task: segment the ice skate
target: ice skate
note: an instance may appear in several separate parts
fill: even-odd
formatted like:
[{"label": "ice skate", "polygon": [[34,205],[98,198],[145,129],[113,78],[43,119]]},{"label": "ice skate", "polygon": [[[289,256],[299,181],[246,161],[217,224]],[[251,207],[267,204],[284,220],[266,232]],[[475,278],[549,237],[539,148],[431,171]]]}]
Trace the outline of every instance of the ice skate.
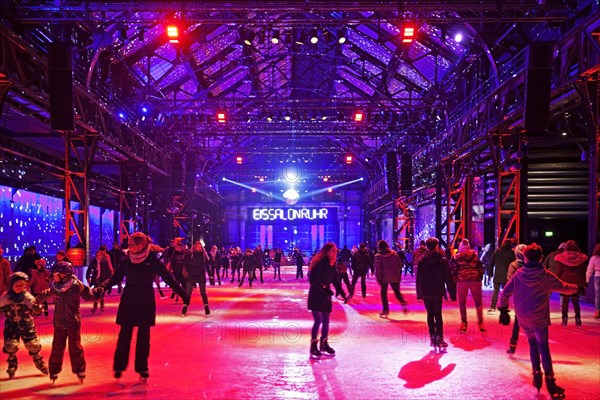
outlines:
[{"label": "ice skate", "polygon": [[86,373],[84,372],[79,372],[76,374],[80,383],[83,384],[84,382],[85,377],[86,379]]},{"label": "ice skate", "polygon": [[139,376],[140,382],[145,383],[147,383],[149,376],[149,372],[147,371],[145,371],[140,373],[139,372]]},{"label": "ice skate", "polygon": [[486,332],[486,327],[484,323],[482,322],[480,322],[479,325],[480,332]]},{"label": "ice skate", "polygon": [[93,306],[91,310],[91,313],[95,313],[96,312],[98,307],[98,303],[96,302],[95,302],[94,301]]},{"label": "ice skate", "polygon": [[408,303],[406,301],[402,301],[401,303],[403,312],[404,314],[408,314]]},{"label": "ice skate", "polygon": [[103,298],[100,302],[100,312],[103,313],[105,308],[105,305],[104,300]]},{"label": "ice skate", "polygon": [[325,338],[321,338],[320,341],[319,349],[322,354],[325,354],[331,356],[335,356],[335,350],[328,345],[328,339],[326,336]]},{"label": "ice skate", "polygon": [[115,379],[120,379],[122,376],[122,371],[114,371],[114,375]]},{"label": "ice skate", "polygon": [[436,336],[434,335],[430,335],[430,347],[431,347],[433,352],[437,352],[437,343]]},{"label": "ice skate", "polygon": [[575,319],[575,323],[577,327],[581,327],[582,323],[581,318],[578,316],[576,316]]},{"label": "ice skate", "polygon": [[32,357],[34,358],[33,359],[34,363],[37,369],[45,375],[49,374],[48,373],[48,368],[46,364],[43,360],[43,357],[39,353]]},{"label": "ice skate", "polygon": [[186,305],[184,305],[181,312],[181,317],[185,317],[187,314],[188,306]]},{"label": "ice skate", "polygon": [[564,399],[565,397],[565,389],[556,385],[554,376],[552,375],[546,375],[546,386],[550,395],[551,395],[551,399]]},{"label": "ice skate", "polygon": [[205,315],[210,315],[210,310],[208,304],[205,304],[204,307],[205,311]]},{"label": "ice skate", "polygon": [[59,375],[55,373],[51,373],[49,376],[50,380],[51,380],[51,384],[54,385],[56,380],[57,380],[58,376]]},{"label": "ice skate", "polygon": [[516,343],[511,342],[509,346],[509,349],[507,350],[507,354],[511,355],[515,354],[516,350]]},{"label": "ice skate", "polygon": [[379,314],[380,318],[388,318],[389,312],[390,311],[385,310],[383,311]]},{"label": "ice skate", "polygon": [[445,353],[447,350],[448,344],[444,341],[443,336],[439,335],[437,336],[436,337],[436,343],[437,351],[440,353]]},{"label": "ice skate", "polygon": [[542,374],[541,370],[535,370],[532,372],[533,378],[532,383],[534,387],[536,387],[539,395],[540,391],[540,390],[542,386]]},{"label": "ice skate", "polygon": [[7,372],[9,376],[10,379],[14,378],[16,371],[18,367],[18,361],[16,355],[9,355],[7,360],[8,362],[8,367]]},{"label": "ice skate", "polygon": [[465,333],[467,330],[467,322],[462,321],[460,325],[459,330],[461,333]]},{"label": "ice skate", "polygon": [[321,350],[320,352],[317,346],[317,339],[314,340],[311,340],[310,355],[311,358],[320,358],[322,355]]},{"label": "ice skate", "polygon": [[562,321],[561,325],[564,326],[562,327],[567,326],[568,322],[568,316],[564,316],[562,317]]}]

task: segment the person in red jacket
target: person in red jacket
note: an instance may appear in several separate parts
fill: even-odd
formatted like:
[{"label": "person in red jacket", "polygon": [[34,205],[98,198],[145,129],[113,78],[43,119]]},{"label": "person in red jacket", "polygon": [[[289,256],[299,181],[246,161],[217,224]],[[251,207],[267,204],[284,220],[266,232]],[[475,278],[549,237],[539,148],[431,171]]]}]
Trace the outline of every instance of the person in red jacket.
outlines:
[{"label": "person in red jacket", "polygon": [[555,256],[555,261],[557,265],[556,275],[566,282],[575,284],[580,288],[579,292],[571,295],[561,294],[562,302],[562,326],[566,326],[568,321],[568,314],[569,302],[572,301],[575,314],[575,321],[577,326],[581,326],[581,320],[579,300],[579,294],[584,291],[586,283],[586,262],[589,257],[580,251],[576,242],[572,240],[567,241],[563,252]]}]

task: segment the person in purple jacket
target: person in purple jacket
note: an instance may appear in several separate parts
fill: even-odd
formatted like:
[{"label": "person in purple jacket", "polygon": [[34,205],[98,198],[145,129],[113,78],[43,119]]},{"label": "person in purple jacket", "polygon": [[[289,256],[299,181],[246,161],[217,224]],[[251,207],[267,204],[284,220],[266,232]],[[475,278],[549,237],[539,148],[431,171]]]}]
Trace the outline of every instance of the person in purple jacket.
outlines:
[{"label": "person in purple jacket", "polygon": [[543,251],[539,245],[532,243],[523,250],[525,264],[522,268],[518,269],[504,287],[500,301],[500,323],[507,326],[510,322],[510,317],[508,311],[509,298],[514,295],[514,304],[520,327],[522,328],[528,340],[530,349],[530,358],[532,366],[533,384],[539,391],[542,385],[542,375],[540,361],[544,368],[546,385],[552,399],[560,399],[565,397],[565,390],[556,385],[549,346],[549,338],[550,312],[549,303],[551,292],[557,292],[568,295],[576,294],[578,290],[577,285],[564,282],[552,273],[546,270],[541,262]]}]

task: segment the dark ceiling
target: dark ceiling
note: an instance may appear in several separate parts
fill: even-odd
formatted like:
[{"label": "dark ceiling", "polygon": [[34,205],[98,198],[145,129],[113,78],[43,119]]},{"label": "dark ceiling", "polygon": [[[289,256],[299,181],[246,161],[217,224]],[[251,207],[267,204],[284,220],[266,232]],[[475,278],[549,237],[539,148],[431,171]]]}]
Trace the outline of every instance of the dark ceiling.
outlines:
[{"label": "dark ceiling", "polygon": [[[275,182],[292,165],[308,181],[322,181],[323,176],[331,177],[330,182],[339,183],[363,177],[364,187],[383,174],[386,151],[413,152],[442,131],[458,104],[473,93],[480,83],[499,74],[498,67],[533,41],[555,39],[564,31],[569,15],[581,11],[577,2],[555,1],[349,1],[297,1],[173,2],[118,1],[104,2],[34,1],[6,1],[4,5],[5,25],[25,39],[37,53],[47,54],[49,42],[74,43],[74,79],[108,106],[117,118],[175,156],[185,156],[203,183],[216,185],[222,177],[251,184],[260,177]],[[101,145],[95,168],[99,173],[118,174],[119,169],[110,165],[123,161],[111,145]],[[402,27],[412,23],[418,28],[413,43],[402,43]],[[165,30],[170,23],[180,28],[179,44],[170,43]],[[22,141],[30,140],[52,149],[51,138],[28,139],[16,134]],[[356,111],[364,112],[364,121],[353,121]],[[217,112],[226,113],[225,123],[217,121]],[[345,164],[345,155],[353,155],[353,164]],[[12,106],[18,110],[16,96],[9,97]],[[315,44],[309,41],[315,30],[319,41]],[[242,165],[236,163],[236,156],[244,157]],[[455,40],[458,33],[462,33],[462,41]],[[60,152],[61,144],[53,146]]]}]

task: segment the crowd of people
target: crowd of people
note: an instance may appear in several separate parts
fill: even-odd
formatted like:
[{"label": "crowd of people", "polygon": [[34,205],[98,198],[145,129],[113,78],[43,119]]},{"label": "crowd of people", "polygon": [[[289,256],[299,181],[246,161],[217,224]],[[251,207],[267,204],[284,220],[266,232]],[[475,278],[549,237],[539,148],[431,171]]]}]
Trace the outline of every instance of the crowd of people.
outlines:
[{"label": "crowd of people", "polygon": [[[59,251],[51,269],[34,246],[27,247],[12,271],[0,245],[0,309],[6,315],[3,352],[8,354],[8,375],[13,377],[17,369],[16,353],[21,339],[33,358],[36,367],[54,381],[61,371],[65,348],[68,342],[72,370],[83,382],[86,366],[81,340],[81,322],[80,299],[93,302],[91,313],[104,312],[104,297],[116,285],[121,296],[116,321],[120,328],[113,364],[114,375],[118,378],[127,367],[133,331],[136,327],[135,370],[143,381],[149,378],[148,363],[150,343],[150,329],[156,322],[155,284],[161,298],[165,298],[161,281],[172,289],[171,299],[182,300],[181,317],[187,316],[194,288],[198,287],[206,316],[210,314],[206,285],[221,285],[227,282],[243,287],[247,277],[249,287],[268,278],[268,269],[273,268],[273,281],[281,281],[281,265],[296,265],[296,279],[303,279],[306,261],[303,253],[296,248],[287,256],[279,249],[246,248],[244,252],[238,247],[225,248],[214,245],[207,251],[201,241],[195,241],[189,249],[183,238],[174,238],[165,249],[152,243],[152,239],[142,232],[136,232],[128,238],[125,250],[115,241],[111,250],[102,245],[96,252],[87,269],[84,283],[75,276],[72,264],[64,251]],[[443,351],[448,345],[444,340],[442,309],[443,299],[458,300],[461,320],[460,332],[467,332],[467,299],[469,292],[474,300],[479,331],[485,332],[482,292],[486,285],[494,288],[488,313],[500,312],[500,323],[509,324],[508,301],[513,296],[516,312],[508,353],[515,353],[520,328],[524,332],[529,343],[534,386],[539,390],[542,385],[542,366],[545,374],[547,388],[553,397],[563,396],[565,390],[556,385],[548,343],[549,307],[550,292],[561,293],[562,326],[569,322],[569,304],[573,305],[575,325],[581,326],[580,297],[593,276],[595,288],[595,318],[600,320],[600,245],[595,246],[590,260],[573,240],[566,241],[544,258],[540,247],[534,243],[527,245],[505,240],[496,251],[488,244],[479,253],[466,238],[454,249],[441,250],[438,238],[421,241],[414,251],[393,250],[385,240],[379,240],[373,250],[364,242],[350,249],[345,246],[341,249],[331,242],[316,250],[308,263],[308,308],[313,314],[314,322],[311,332],[310,355],[316,357],[335,354],[328,341],[329,323],[333,297],[341,297],[345,303],[353,299],[360,280],[360,293],[363,299],[367,296],[366,278],[371,274],[380,285],[381,317],[389,315],[388,287],[392,289],[396,299],[406,312],[407,303],[400,290],[401,276],[416,273],[416,298],[424,303],[431,346]],[[48,366],[44,363],[33,317],[44,313],[48,318],[48,299],[56,304],[53,316],[54,337]]]}]

